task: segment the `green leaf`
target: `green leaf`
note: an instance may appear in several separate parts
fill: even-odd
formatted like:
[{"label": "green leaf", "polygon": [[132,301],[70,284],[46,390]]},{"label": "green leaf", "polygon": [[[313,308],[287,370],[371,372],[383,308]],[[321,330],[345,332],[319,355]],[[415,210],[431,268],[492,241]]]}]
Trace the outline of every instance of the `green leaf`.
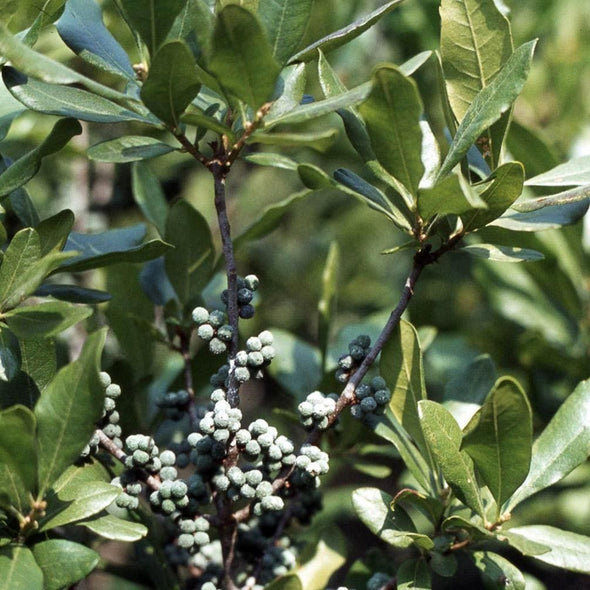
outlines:
[{"label": "green leaf", "polygon": [[525,181],[526,186],[581,186],[590,184],[590,156],[581,156],[583,157],[574,158],[547,171]]},{"label": "green leaf", "polygon": [[72,87],[48,83],[29,77],[13,68],[5,66],[2,70],[2,77],[5,84],[12,95],[32,110],[54,115],[69,117],[87,121],[109,123],[132,121],[137,121],[152,125],[159,123],[136,113],[108,99],[88,91]]},{"label": "green leaf", "polygon": [[499,513],[502,505],[523,482],[528,475],[531,458],[532,434],[532,413],[528,398],[517,382],[510,378],[505,377],[497,381],[481,408],[466,427],[462,447],[470,456],[497,503]]},{"label": "green leaf", "polygon": [[396,506],[393,510],[391,507],[393,499],[390,495],[375,488],[366,487],[356,489],[353,493],[352,500],[354,509],[361,521],[368,527],[371,532],[387,543],[398,548],[406,548],[418,543],[429,543],[433,547],[432,541],[425,535],[418,534],[410,517],[401,506]]},{"label": "green leaf", "polygon": [[42,571],[36,562],[32,552],[26,546],[11,544],[6,546],[0,547],[0,590],[44,590],[43,575]]},{"label": "green leaf", "polygon": [[45,590],[59,590],[70,586],[87,577],[99,563],[100,557],[97,552],[78,543],[64,539],[49,539],[36,544],[32,549],[35,560],[43,572]]},{"label": "green leaf", "polygon": [[0,380],[6,382],[11,381],[21,369],[21,353],[18,339],[15,336],[6,326],[0,325]]},{"label": "green leaf", "polygon": [[234,134],[232,130],[213,116],[209,116],[206,112],[191,103],[181,117],[181,122],[188,124],[193,125],[199,128],[199,133],[203,134],[207,130],[213,131],[219,135],[226,135],[233,140]]},{"label": "green leaf", "polygon": [[586,380],[580,383],[561,406],[547,426],[534,443],[530,470],[525,481],[508,502],[507,509],[513,509],[516,505],[535,493],[550,486],[563,478],[576,467],[584,462],[590,455],[590,381]]},{"label": "green leaf", "polygon": [[525,590],[525,580],[523,574],[511,563],[501,556],[490,551],[475,551],[470,555],[475,565],[481,572],[483,578],[486,583],[486,588],[501,590],[507,587],[514,588],[514,590]]},{"label": "green leaf", "polygon": [[79,122],[73,119],[62,119],[56,123],[47,138],[31,151],[24,156],[15,161],[7,170],[0,175],[0,196],[5,196],[25,184],[39,171],[41,164],[43,158],[60,150],[66,145],[73,136],[78,135],[83,131]]},{"label": "green leaf", "polygon": [[497,262],[521,262],[542,260],[545,256],[537,251],[524,248],[477,243],[461,247],[458,251],[467,253],[474,256]]},{"label": "green leaf", "polygon": [[280,90],[280,95],[276,97],[265,119],[276,119],[295,109],[300,105],[304,95],[306,79],[306,69],[305,64],[300,63],[287,66],[282,70],[276,85],[277,92]]},{"label": "green leaf", "polygon": [[[532,542],[536,544],[544,545],[550,549],[546,552],[531,555],[536,559],[551,565],[572,571],[590,574],[590,537],[562,530],[554,527],[543,525],[530,525],[512,528],[505,533],[511,545],[522,550],[520,543]],[[524,555],[529,554],[525,549]]]},{"label": "green leaf", "polygon": [[175,147],[154,138],[146,136],[142,136],[128,135],[115,139],[102,142],[94,145],[87,150],[88,157],[93,160],[100,161],[121,163],[137,161],[157,157],[175,151]]},{"label": "green leaf", "polygon": [[224,89],[244,102],[254,109],[258,109],[264,103],[269,100],[273,92],[280,70],[278,63],[274,59],[271,46],[259,21],[252,13],[238,5],[231,4],[224,7],[218,15],[212,39],[211,52],[208,61],[208,68]]},{"label": "green leaf", "polygon": [[165,239],[175,247],[165,254],[165,264],[166,272],[182,304],[186,304],[198,297],[211,278],[215,253],[210,229],[204,217],[191,205],[187,201],[179,200],[171,207],[166,223]]},{"label": "green leaf", "polygon": [[123,542],[130,542],[137,541],[146,536],[148,532],[147,527],[141,523],[133,522],[121,519],[109,514],[110,515],[95,517],[91,519],[78,522],[77,525],[85,527],[96,534],[106,539]]},{"label": "green leaf", "polygon": [[513,205],[513,208],[520,212],[528,212],[538,210],[546,207],[560,205],[562,206],[583,201],[587,201],[590,197],[590,186],[584,186],[544,197],[535,198],[535,199],[520,200]]},{"label": "green leaf", "polygon": [[[0,22],[0,55],[11,63],[14,69],[18,70],[20,76],[24,75],[50,84],[52,89],[57,84],[81,84],[93,93],[103,97],[121,101],[126,104],[138,104],[130,96],[96,82],[41,53],[36,52],[16,37],[8,32]],[[8,68],[4,67],[3,72]]]},{"label": "green leaf", "polygon": [[283,66],[300,46],[310,20],[313,0],[260,0],[258,6],[258,13],[271,45],[273,57]]},{"label": "green leaf", "polygon": [[35,292],[35,296],[50,297],[71,303],[94,304],[101,303],[111,300],[111,295],[104,291],[86,288],[68,284],[44,283]]},{"label": "green leaf", "polygon": [[12,30],[16,32],[21,31],[30,26],[39,12],[39,7],[38,3],[32,0],[4,0],[0,5],[0,22],[4,23]]},{"label": "green leaf", "polygon": [[492,181],[480,194],[480,198],[486,204],[488,208],[475,211],[462,215],[463,228],[465,232],[473,231],[488,224],[496,219],[508,209],[520,195],[522,191],[524,178],[524,167],[518,162],[510,162],[496,169],[486,181]]},{"label": "green leaf", "polygon": [[428,451],[418,414],[418,401],[426,399],[422,355],[418,335],[415,329],[409,322],[402,320],[385,345],[382,350],[379,367],[381,376],[385,379],[392,393],[392,397],[389,406],[393,414],[424,454]]},{"label": "green leaf", "polygon": [[451,174],[430,188],[418,189],[418,209],[423,220],[428,222],[433,216],[459,215],[481,210],[485,210],[486,205],[484,201],[461,175]]},{"label": "green leaf", "polygon": [[266,586],[266,590],[303,590],[303,586],[301,582],[296,574],[289,574],[277,578]]},{"label": "green leaf", "polygon": [[62,15],[56,23],[56,27],[60,36],[72,51],[89,63],[99,68],[121,77],[127,81],[135,83],[135,74],[127,54],[104,25],[100,6],[93,0],[68,0]]},{"label": "green leaf", "polygon": [[333,32],[326,36],[316,41],[299,52],[291,58],[290,62],[303,61],[308,61],[315,58],[319,49],[326,53],[353,40],[372,26],[385,15],[395,8],[404,0],[391,0],[367,15],[357,20],[343,28]]},{"label": "green leaf", "polygon": [[79,457],[80,453],[90,438],[103,411],[104,389],[101,385],[98,376],[101,352],[106,336],[105,329],[90,335],[86,341],[79,358],[61,369],[50,383],[37,403],[35,410],[38,425],[39,465],[39,490],[42,495],[48,488],[71,463]]},{"label": "green leaf", "polygon": [[550,229],[556,229],[568,225],[573,224],[580,220],[586,213],[590,204],[585,199],[580,201],[567,204],[560,204],[544,207],[540,209],[522,213],[510,209],[504,214],[489,224],[509,230],[516,231],[535,232]]},{"label": "green leaf", "polygon": [[174,128],[178,127],[181,115],[198,93],[200,88],[200,80],[195,68],[194,57],[185,42],[180,40],[173,40],[165,43],[160,47],[154,57],[147,77],[141,89],[141,97],[145,105],[159,118]]},{"label": "green leaf", "polygon": [[42,256],[49,254],[53,250],[62,250],[72,229],[75,220],[74,213],[68,209],[64,209],[55,215],[40,222],[35,228],[39,236],[41,251]]},{"label": "green leaf", "polygon": [[134,199],[147,219],[155,225],[161,236],[165,235],[166,221],[168,215],[169,209],[165,196],[158,179],[147,164],[142,162],[138,162],[132,166],[132,188]]},{"label": "green leaf", "polygon": [[[206,0],[187,0],[183,7],[177,15],[173,24],[167,35],[167,39],[183,39],[190,43],[191,47],[196,54],[208,52],[210,45],[210,40],[214,26],[215,19],[213,13]],[[198,47],[193,47],[192,34],[195,35]]]},{"label": "green leaf", "polygon": [[15,308],[5,313],[4,318],[10,329],[20,338],[28,338],[37,336],[50,337],[55,336],[71,326],[90,316],[93,312],[92,308],[79,306],[63,301],[52,301],[29,305]]},{"label": "green leaf", "polygon": [[428,565],[423,559],[410,559],[403,562],[396,573],[397,590],[408,590],[412,589],[421,590],[431,590],[431,577]]},{"label": "green leaf", "polygon": [[401,182],[413,195],[417,195],[418,185],[424,173],[424,166],[421,159],[422,143],[422,131],[420,125],[420,119],[423,109],[422,103],[415,82],[406,76],[396,66],[382,66],[374,72],[372,78],[373,86],[368,98],[358,109],[366,123],[372,146],[378,160],[387,171]]},{"label": "green leaf", "polygon": [[476,481],[472,460],[466,452],[460,450],[462,439],[462,434],[458,424],[449,412],[441,405],[433,401],[423,400],[418,403],[418,410],[424,435],[439,465],[445,478],[459,499],[471,508],[485,520],[485,516],[481,493]]},{"label": "green leaf", "polygon": [[35,227],[39,223],[40,219],[35,206],[31,198],[25,189],[19,188],[9,194],[9,198],[10,206],[21,223],[25,226]]},{"label": "green leaf", "polygon": [[500,118],[502,114],[509,110],[521,91],[528,76],[536,41],[531,41],[522,45],[516,50],[490,84],[485,87],[477,94],[467,111],[454,137],[446,157],[436,178],[441,179],[449,173],[465,156],[470,148],[484,132],[488,128]]},{"label": "green leaf", "polygon": [[299,557],[300,564],[294,571],[305,590],[325,590],[331,577],[346,561],[346,542],[342,533],[336,528],[323,527],[321,537],[313,546],[307,546]]},{"label": "green leaf", "polygon": [[315,118],[329,114],[343,108],[346,108],[360,103],[366,99],[370,92],[372,83],[366,82],[352,89],[327,99],[313,102],[301,105],[285,113],[279,113],[273,116],[269,116],[265,118],[263,128],[267,130],[278,124],[290,124],[306,122]]},{"label": "green leaf", "polygon": [[133,28],[138,33],[148,49],[149,53],[153,56],[166,38],[174,22],[176,17],[180,12],[185,4],[184,0],[122,0],[121,2],[127,16]]},{"label": "green leaf", "polygon": [[37,483],[37,451],[35,437],[35,418],[33,414],[28,408],[21,405],[15,405],[0,412],[0,502],[5,506],[13,505],[21,514],[26,514],[30,508],[31,498],[35,496]]},{"label": "green leaf", "polygon": [[60,271],[76,272],[123,262],[142,262],[156,258],[162,255],[169,249],[170,245],[159,240],[151,240],[141,244],[146,232],[146,225],[141,223],[125,228],[115,229],[100,233],[92,234],[82,234],[75,232],[71,233],[64,248],[64,252],[76,251],[78,255],[60,266]]},{"label": "green leaf", "polygon": [[249,138],[248,143],[253,144],[277,145],[285,147],[309,147],[323,153],[328,150],[333,144],[338,135],[337,129],[325,129],[327,130],[314,131],[303,133],[271,133],[259,132],[255,133]]},{"label": "green leaf", "polygon": [[[281,154],[269,152],[260,152],[247,154],[242,158],[246,161],[256,165],[273,167],[286,170],[297,171],[298,163],[294,160]],[[305,192],[312,192],[310,191],[302,191]]]},{"label": "green leaf", "polygon": [[330,334],[330,328],[334,315],[336,307],[338,289],[337,285],[338,281],[338,272],[340,257],[340,252],[337,242],[333,241],[330,246],[322,275],[322,287],[321,296],[318,306],[318,336],[322,358],[322,370],[326,370],[327,351]]}]

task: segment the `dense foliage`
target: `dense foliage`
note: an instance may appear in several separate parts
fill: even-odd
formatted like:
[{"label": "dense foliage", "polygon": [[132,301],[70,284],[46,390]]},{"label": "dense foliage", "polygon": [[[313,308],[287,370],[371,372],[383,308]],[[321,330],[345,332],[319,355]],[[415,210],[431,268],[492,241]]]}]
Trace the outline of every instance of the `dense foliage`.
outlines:
[{"label": "dense foliage", "polygon": [[[296,589],[353,588],[543,588],[587,583],[590,566],[589,513],[590,406],[587,261],[580,222],[589,207],[590,156],[559,159],[536,131],[531,112],[515,117],[515,101],[524,92],[528,106],[543,95],[543,77],[534,67],[537,39],[514,40],[508,9],[500,0],[390,1],[369,9],[361,3],[302,0],[47,0],[41,10],[35,2],[7,2],[0,6],[0,196],[2,203],[0,286],[0,590],[66,589],[86,578],[97,588]],[[531,7],[525,1],[514,9],[515,24]],[[572,88],[563,100],[587,108]],[[581,121],[564,116],[563,134]]]}]

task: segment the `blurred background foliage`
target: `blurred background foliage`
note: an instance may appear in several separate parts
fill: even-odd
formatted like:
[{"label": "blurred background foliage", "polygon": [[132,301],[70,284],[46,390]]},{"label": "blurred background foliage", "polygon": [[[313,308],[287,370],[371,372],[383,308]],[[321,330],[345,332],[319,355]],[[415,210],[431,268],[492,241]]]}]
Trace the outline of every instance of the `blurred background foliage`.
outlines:
[{"label": "blurred background foliage", "polygon": [[[408,317],[422,332],[428,390],[433,399],[442,399],[446,384],[480,354],[490,354],[500,374],[516,375],[531,398],[537,431],[541,429],[579,380],[590,377],[590,235],[582,225],[522,237],[520,245],[544,251],[545,261],[520,265],[483,262],[452,253],[422,275]],[[244,327],[250,333],[274,327],[293,334],[303,360],[316,353],[301,342],[318,347],[318,310],[325,264],[331,243],[339,245],[338,300],[331,345],[332,359],[343,353],[348,337],[364,331],[374,334],[395,305],[410,265],[411,252],[381,255],[401,240],[382,217],[343,194],[325,192],[308,196],[292,205],[276,230],[262,239],[240,245],[237,255],[240,274],[256,273],[262,280],[255,318]],[[515,46],[539,36],[539,43],[529,81],[517,103],[508,144],[511,153],[525,164],[529,178],[572,156],[590,155],[590,2],[576,0],[504,0],[501,5],[510,10]],[[131,393],[124,419],[137,431],[157,419],[151,402],[157,393],[173,385],[181,369],[180,359],[162,347],[148,345],[147,328],[133,317],[153,317],[152,306],[139,287],[139,267],[119,266],[71,278],[87,286],[108,288],[114,299],[101,307],[92,321],[100,325],[106,314],[116,336],[110,339],[108,363],[115,380]],[[132,198],[130,165],[92,162],[85,157],[86,147],[119,134],[113,126],[85,126],[85,131],[56,156],[45,159],[41,172],[26,187],[44,218],[68,206],[76,213],[76,229],[86,231],[130,225],[143,219]],[[369,79],[373,66],[382,61],[401,63],[422,50],[437,49],[440,25],[437,0],[408,0],[376,26],[349,45],[327,56],[348,88]],[[295,173],[239,162],[229,179],[231,229],[237,236],[268,207],[303,189]],[[565,483],[529,501],[518,517],[525,523],[528,514],[543,522],[590,535],[590,469],[578,469]],[[169,200],[188,199],[207,217],[216,237],[211,175],[178,153],[149,162]],[[330,172],[339,167],[360,170],[336,115],[312,122],[313,128],[337,129],[334,141],[318,150],[285,149],[297,161],[317,163]],[[378,6],[377,0],[316,0],[312,22],[314,39],[338,28]],[[290,394],[302,394],[315,377],[303,374],[290,383],[269,379],[244,403],[260,416],[263,406],[275,410],[277,421],[293,406]],[[16,158],[39,143],[53,124],[52,118],[27,112],[13,123],[5,143],[5,155]],[[402,464],[378,454],[366,461],[354,455],[355,423],[340,442],[342,466],[355,466],[381,479]],[[71,54],[51,26],[42,36],[37,49],[94,77],[102,76]],[[425,66],[418,77],[428,116],[440,139],[443,125],[439,105],[426,97],[436,96],[434,67]],[[347,523],[350,509],[341,486],[342,476],[334,469],[333,486],[327,487],[326,510],[316,527],[339,511]],[[107,26],[137,61],[132,38],[109,0],[103,2]],[[203,388],[217,361],[197,351],[194,375]],[[313,63],[308,66],[309,93],[321,98]],[[561,572],[563,588],[582,588],[580,579]],[[7,227],[17,230],[15,214],[6,211]],[[552,572],[534,572],[551,587]],[[503,230],[494,228],[494,243],[501,243]],[[325,377],[326,388],[336,389],[336,383]],[[161,436],[175,436],[165,426]],[[285,345],[295,342],[285,335]],[[266,149],[253,144],[252,151]]]}]

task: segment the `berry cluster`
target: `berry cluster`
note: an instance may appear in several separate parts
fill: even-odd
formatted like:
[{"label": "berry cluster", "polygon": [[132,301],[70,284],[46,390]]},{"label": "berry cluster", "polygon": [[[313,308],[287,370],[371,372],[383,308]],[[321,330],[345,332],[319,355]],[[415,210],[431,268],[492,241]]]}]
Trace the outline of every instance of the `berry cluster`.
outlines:
[{"label": "berry cluster", "polygon": [[210,526],[209,522],[202,516],[195,519],[180,519],[177,524],[180,532],[177,541],[178,546],[188,550],[206,545],[210,543],[210,538],[208,533]]},{"label": "berry cluster", "polygon": [[356,396],[359,401],[359,403],[351,408],[351,413],[355,418],[367,421],[372,416],[377,416],[382,415],[391,399],[391,392],[387,387],[385,380],[382,377],[378,376],[372,379],[369,384],[365,383],[360,384],[356,389]]},{"label": "berry cluster", "polygon": [[348,347],[348,354],[342,355],[338,361],[338,368],[336,371],[336,378],[339,382],[346,383],[362,362],[369,352],[371,345],[371,338],[367,335],[360,335],[351,341]]},{"label": "berry cluster", "polygon": [[273,334],[266,329],[257,336],[250,337],[246,342],[246,350],[239,351],[235,358],[235,374],[236,380],[240,383],[244,383],[253,377],[258,375],[259,371],[270,364],[275,355],[275,350],[273,346]]},{"label": "berry cluster", "polygon": [[164,410],[167,418],[177,421],[181,419],[185,415],[187,407],[190,401],[190,394],[185,390],[178,391],[172,391],[161,394],[156,401],[156,405]]},{"label": "berry cluster", "polygon": [[306,429],[310,430],[315,427],[321,430],[325,430],[329,424],[329,418],[334,412],[336,408],[336,403],[338,399],[338,395],[333,393],[326,395],[319,391],[314,391],[308,395],[305,401],[301,402],[298,406],[298,410],[301,422]]},{"label": "berry cluster", "polygon": [[214,310],[210,312],[205,307],[195,307],[192,312],[193,321],[198,325],[197,334],[200,338],[208,343],[210,352],[214,354],[223,354],[227,352],[228,348],[228,343],[231,342],[233,335],[233,329],[227,322],[227,318],[225,312],[218,310]]},{"label": "berry cluster", "polygon": [[[259,278],[255,275],[251,274],[244,278],[240,277],[237,277],[237,299],[239,315],[241,319],[249,319],[253,317],[255,311],[253,305],[251,303],[255,292],[258,288],[259,284]],[[221,299],[225,306],[228,306],[229,292],[226,288],[221,294]]]},{"label": "berry cluster", "polygon": [[159,450],[152,437],[146,435],[136,434],[128,436],[125,440],[124,449],[127,455],[125,462],[126,468],[130,470],[139,468],[153,474],[158,473],[162,466],[159,456]]},{"label": "berry cluster", "polygon": [[119,487],[123,490],[115,500],[116,505],[122,508],[126,508],[132,510],[139,508],[139,496],[142,490],[142,482],[137,478],[137,474],[133,471],[125,471],[118,477],[114,478],[110,483]]}]

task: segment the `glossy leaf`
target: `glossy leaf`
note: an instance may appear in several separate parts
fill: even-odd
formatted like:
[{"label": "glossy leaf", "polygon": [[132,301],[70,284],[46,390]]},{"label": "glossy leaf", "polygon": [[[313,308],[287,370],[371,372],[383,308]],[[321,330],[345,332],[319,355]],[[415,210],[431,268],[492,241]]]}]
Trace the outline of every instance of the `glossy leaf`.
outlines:
[{"label": "glossy leaf", "polygon": [[18,339],[15,336],[6,326],[0,325],[0,380],[6,382],[10,382],[20,370],[21,366],[21,353]]},{"label": "glossy leaf", "polygon": [[406,76],[396,66],[382,66],[373,73],[372,80],[373,86],[368,98],[360,105],[359,110],[366,123],[372,146],[378,160],[387,171],[401,182],[413,195],[417,195],[418,185],[424,173],[424,166],[421,159],[422,141],[422,131],[419,123],[423,108],[415,82]]},{"label": "glossy leaf", "polygon": [[484,226],[496,219],[508,209],[520,195],[522,191],[524,178],[524,168],[519,162],[510,162],[497,168],[487,180],[492,182],[480,193],[481,200],[487,205],[487,209],[482,209],[462,215],[464,231],[469,232]]},{"label": "glossy leaf", "polygon": [[525,481],[508,503],[508,508],[512,509],[518,504],[530,496],[562,479],[576,467],[584,462],[590,455],[590,381],[583,381],[565,401],[533,445],[532,459],[529,473]]},{"label": "glossy leaf", "polygon": [[572,571],[590,574],[590,537],[544,525],[529,525],[509,529],[506,535],[511,545],[523,551],[525,555],[529,554],[526,550],[526,543],[531,542],[549,547],[549,551],[531,555],[536,559],[548,564]]},{"label": "glossy leaf", "polygon": [[68,284],[44,283],[33,293],[37,296],[46,297],[51,297],[63,301],[67,301],[71,303],[94,304],[105,302],[111,300],[111,295],[104,291],[86,288]]},{"label": "glossy leaf", "polygon": [[391,0],[367,15],[341,29],[335,31],[306,47],[291,58],[290,62],[301,61],[308,61],[316,57],[319,49],[326,53],[336,48],[349,42],[364,32],[372,26],[388,13],[399,5],[403,0]]},{"label": "glossy leaf", "polygon": [[590,156],[582,156],[570,160],[532,178],[530,178],[524,183],[528,186],[581,186],[590,184]]},{"label": "glossy leaf", "polygon": [[121,163],[137,161],[157,157],[175,151],[175,147],[154,138],[146,136],[140,136],[128,135],[119,138],[102,142],[94,145],[87,150],[88,157],[93,160],[100,161]]},{"label": "glossy leaf", "polygon": [[4,318],[11,331],[20,338],[29,338],[38,336],[49,337],[55,336],[70,327],[90,316],[93,312],[92,308],[79,306],[63,301],[51,301],[18,307],[5,313]]},{"label": "glossy leaf", "polygon": [[140,223],[126,228],[116,229],[94,234],[82,234],[75,232],[70,233],[63,252],[75,251],[79,254],[61,266],[59,270],[66,270],[70,272],[76,272],[123,262],[142,262],[156,258],[166,252],[169,248],[168,244],[159,240],[151,240],[142,244],[146,231],[145,225]]},{"label": "glossy leaf", "polygon": [[531,459],[532,433],[532,413],[528,398],[517,382],[510,378],[506,377],[497,381],[481,408],[465,428],[462,449],[470,455],[483,479],[490,490],[498,506],[498,510],[527,477]]},{"label": "glossy leaf", "polygon": [[68,209],[64,209],[58,213],[40,222],[35,229],[39,236],[40,246],[42,255],[46,255],[53,250],[62,250],[72,229],[75,220],[74,213]]},{"label": "glossy leaf", "polygon": [[449,412],[441,405],[432,401],[424,400],[417,403],[422,429],[429,446],[439,465],[445,478],[459,499],[484,519],[484,511],[481,494],[476,480],[472,460],[467,453],[461,450],[462,434],[458,424]]},{"label": "glossy leaf", "polygon": [[580,202],[587,202],[590,197],[590,186],[583,186],[549,196],[523,200],[514,203],[513,208],[520,212],[526,212],[535,211],[546,207],[558,205],[567,205]]},{"label": "glossy leaf", "polygon": [[439,180],[447,175],[465,156],[470,148],[488,127],[497,121],[512,105],[520,93],[528,76],[536,41],[531,41],[522,45],[515,51],[490,84],[485,87],[477,94],[467,111],[454,137],[446,157],[438,174]]},{"label": "glossy leaf", "polygon": [[321,297],[318,304],[318,336],[322,358],[322,367],[325,372],[326,365],[326,357],[330,333],[330,329],[336,307],[338,288],[338,272],[340,257],[340,251],[337,242],[330,243],[330,248],[327,256],[322,275],[322,286]]},{"label": "glossy leaf", "polygon": [[273,167],[286,170],[297,171],[298,163],[294,160],[284,155],[271,152],[259,152],[255,153],[251,153],[247,154],[242,158],[246,161],[256,165],[263,166]]},{"label": "glossy leaf", "polygon": [[509,262],[513,263],[542,260],[545,256],[537,251],[524,248],[477,243],[462,247],[459,251],[464,252],[477,257],[486,259],[497,262]]},{"label": "glossy leaf", "polygon": [[412,589],[421,590],[429,590],[432,588],[430,571],[428,566],[423,559],[410,559],[403,562],[396,573],[397,590],[408,590]]},{"label": "glossy leaf", "polygon": [[23,545],[10,544],[0,548],[0,590],[44,590],[43,572],[36,562],[32,552],[29,548]]},{"label": "glossy leaf", "polygon": [[35,418],[31,410],[21,405],[14,405],[0,412],[0,502],[5,507],[12,505],[23,514],[27,513],[30,508],[30,499],[36,494],[37,480],[37,449],[35,437]]},{"label": "glossy leaf", "polygon": [[169,209],[165,196],[158,179],[147,164],[139,162],[132,166],[132,187],[134,199],[147,219],[155,225],[161,236],[165,235],[166,220],[168,215]]},{"label": "glossy leaf", "polygon": [[336,528],[324,527],[319,540],[312,547],[308,546],[299,558],[300,565],[294,571],[305,590],[325,590],[331,577],[346,562],[346,541],[342,533]]},{"label": "glossy leaf", "polygon": [[260,0],[258,4],[258,13],[264,27],[272,49],[272,54],[279,64],[284,65],[299,47],[308,26],[312,9],[313,0]]},{"label": "glossy leaf", "polygon": [[471,554],[474,564],[481,571],[482,577],[486,583],[486,588],[491,588],[500,590],[507,587],[513,588],[515,590],[525,590],[525,580],[523,575],[519,569],[503,557],[490,551],[476,551]]},{"label": "glossy leaf", "polygon": [[68,587],[87,577],[98,564],[101,558],[97,552],[78,543],[64,539],[49,539],[36,544],[32,549],[35,560],[43,572],[45,590],[57,590]]},{"label": "glossy leaf", "polygon": [[231,4],[223,8],[217,17],[211,45],[211,53],[208,60],[208,68],[215,76],[224,89],[244,102],[255,110],[271,98],[280,70],[278,63],[274,59],[271,46],[259,21],[252,13],[238,5]]},{"label": "glossy leaf", "polygon": [[171,207],[166,224],[166,240],[175,247],[165,254],[165,266],[167,274],[181,302],[185,304],[197,297],[209,281],[211,277],[215,252],[209,226],[201,214],[187,202],[180,200]]},{"label": "glossy leaf", "polygon": [[156,305],[160,305],[164,306],[172,300],[178,300],[173,287],[166,273],[164,257],[160,257],[146,263],[141,270],[139,277],[141,288],[147,297]]},{"label": "glossy leaf", "polygon": [[108,99],[88,91],[69,86],[47,83],[27,76],[11,67],[3,67],[2,72],[2,77],[5,84],[12,95],[32,110],[54,115],[74,118],[87,121],[109,123],[132,121],[137,121],[153,125],[155,122]]},{"label": "glossy leaf", "polygon": [[93,0],[67,0],[63,14],[56,23],[56,27],[60,36],[72,51],[91,64],[123,78],[129,82],[135,82],[135,74],[127,54],[105,26],[102,19],[102,12],[99,5]]},{"label": "glossy leaf", "polygon": [[418,335],[414,327],[408,322],[402,320],[383,348],[379,366],[381,375],[386,381],[392,393],[391,400],[389,406],[393,414],[424,454],[427,448],[422,430],[418,413],[418,401],[426,399],[422,355]]},{"label": "glossy leaf", "polygon": [[84,527],[106,539],[124,542],[130,542],[137,541],[146,536],[148,532],[147,527],[140,523],[124,520],[109,514],[104,516],[99,516],[91,519],[78,522],[77,525]]},{"label": "glossy leaf", "polygon": [[167,39],[183,39],[188,42],[193,50],[192,38],[193,33],[196,38],[195,54],[206,53],[209,51],[210,41],[215,20],[214,15],[206,0],[187,0],[175,19],[167,35]]},{"label": "glossy leaf", "polygon": [[34,408],[38,426],[39,462],[39,485],[40,493],[44,493],[70,463],[77,459],[95,429],[95,424],[102,414],[104,399],[104,389],[101,385],[98,376],[101,352],[107,333],[103,330],[91,334],[86,341],[79,358],[61,369],[48,386]]},{"label": "glossy leaf", "polygon": [[184,6],[184,0],[122,0],[121,3],[130,22],[133,27],[147,47],[150,55],[154,55],[159,47],[167,37],[168,33],[172,26],[176,17]]},{"label": "glossy leaf", "polygon": [[56,123],[47,138],[31,151],[17,160],[5,171],[0,176],[0,196],[6,196],[11,192],[27,183],[39,170],[43,158],[60,150],[66,145],[73,136],[78,135],[83,131],[78,121],[71,119],[62,119]]},{"label": "glossy leaf", "polygon": [[164,43],[158,50],[154,57],[147,77],[141,89],[141,97],[145,105],[159,118],[174,128],[178,127],[181,115],[200,90],[200,80],[195,68],[193,55],[184,41],[175,40]]},{"label": "glossy leaf", "polygon": [[266,118],[269,119],[276,119],[295,109],[300,105],[304,95],[306,79],[306,69],[305,64],[300,63],[287,66],[282,70],[276,85],[276,96]]}]

